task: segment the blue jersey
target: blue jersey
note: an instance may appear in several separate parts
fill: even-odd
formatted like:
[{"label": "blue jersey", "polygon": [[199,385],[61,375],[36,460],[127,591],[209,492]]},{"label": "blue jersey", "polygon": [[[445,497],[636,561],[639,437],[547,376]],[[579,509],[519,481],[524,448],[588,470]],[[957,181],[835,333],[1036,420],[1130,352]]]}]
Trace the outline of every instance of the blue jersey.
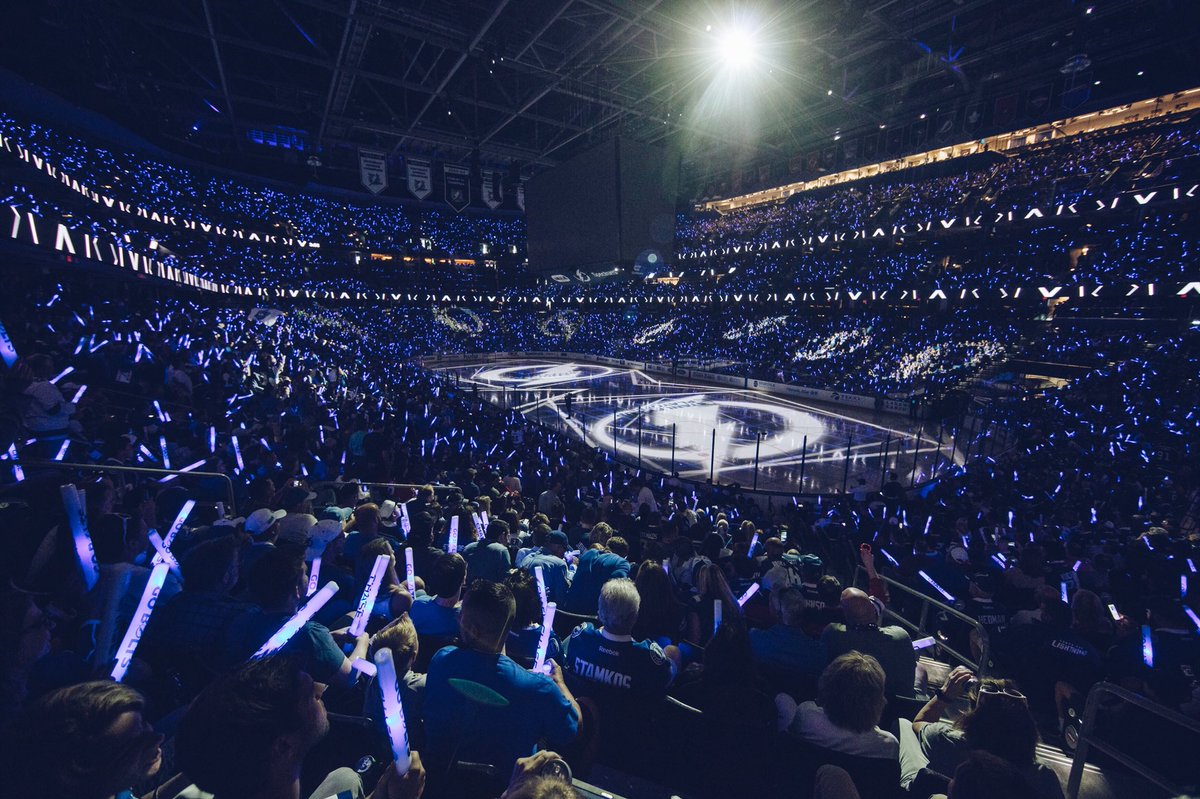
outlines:
[{"label": "blue jersey", "polygon": [[674,678],[674,664],[667,658],[659,645],[649,641],[634,641],[631,636],[614,636],[598,630],[589,622],[576,628],[564,646],[567,677],[572,688],[585,695],[598,693],[627,692],[632,695],[651,697],[663,695]]},{"label": "blue jersey", "polygon": [[418,634],[424,636],[447,638],[455,637],[459,634],[458,621],[459,612],[457,608],[446,607],[436,603],[435,598],[418,591],[418,595],[414,600],[409,612],[410,617]]}]

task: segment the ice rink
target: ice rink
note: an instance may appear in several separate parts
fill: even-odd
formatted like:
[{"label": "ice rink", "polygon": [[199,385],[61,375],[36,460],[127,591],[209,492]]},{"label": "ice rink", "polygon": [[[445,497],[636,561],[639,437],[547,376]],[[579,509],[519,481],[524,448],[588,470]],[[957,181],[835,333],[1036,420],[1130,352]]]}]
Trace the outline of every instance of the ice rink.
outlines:
[{"label": "ice rink", "polygon": [[738,390],[659,378],[635,369],[580,362],[527,358],[481,358],[477,361],[433,368],[457,378],[463,387],[557,429],[567,429],[593,446],[616,452],[623,463],[667,473],[676,469],[682,478],[740,484],[758,489],[798,494],[842,491],[844,480],[851,491],[862,476],[875,491],[882,485],[882,464],[897,472],[903,485],[928,479],[933,471],[947,468],[951,443],[948,430],[939,446],[937,430],[925,431],[901,417],[799,402],[753,390]]}]

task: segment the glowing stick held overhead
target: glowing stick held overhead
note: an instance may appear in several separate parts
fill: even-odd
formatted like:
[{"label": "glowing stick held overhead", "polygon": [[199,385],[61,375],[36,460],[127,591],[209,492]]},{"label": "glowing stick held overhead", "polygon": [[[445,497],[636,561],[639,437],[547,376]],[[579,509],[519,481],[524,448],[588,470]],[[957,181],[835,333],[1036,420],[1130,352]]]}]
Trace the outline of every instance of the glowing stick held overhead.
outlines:
[{"label": "glowing stick held overhead", "polygon": [[92,541],[88,531],[85,506],[79,492],[74,485],[67,484],[59,487],[66,515],[72,531],[76,553],[89,591],[95,586],[99,578],[99,568]]},{"label": "glowing stick held overhead", "polygon": [[405,547],[406,584],[410,595],[414,597],[417,589],[415,579],[414,555],[412,547]]},{"label": "glowing stick held overhead", "polygon": [[472,519],[475,530],[476,540],[481,540],[485,538],[485,532],[479,513],[472,513]]},{"label": "glowing stick held overhead", "polygon": [[751,585],[743,595],[737,600],[739,608],[744,606],[761,588],[760,583],[756,582],[751,584]]},{"label": "glowing stick held overhead", "polygon": [[722,621],[722,601],[719,599],[713,599],[713,630],[715,634]]},{"label": "glowing stick held overhead", "polygon": [[170,566],[166,563],[160,563],[152,569],[136,610],[117,651],[116,662],[110,676],[114,681],[121,682],[125,676],[165,581]]},{"label": "glowing stick held overhead", "polygon": [[378,650],[374,655],[374,662],[377,672],[377,678],[382,698],[385,725],[387,729],[393,755],[396,772],[402,776],[408,772],[410,760],[409,743],[402,703],[400,697],[398,680],[391,650],[385,647]]},{"label": "glowing stick held overhead", "polygon": [[361,635],[365,630],[386,571],[390,561],[390,555],[378,555],[376,559],[365,586],[352,622],[348,631],[355,636]]},{"label": "glowing stick held overhead", "polygon": [[288,643],[293,636],[338,592],[337,582],[331,581],[326,584],[275,633],[255,653],[251,659],[258,659],[275,653]]},{"label": "glowing stick held overhead", "polygon": [[84,385],[81,385],[73,397],[71,401],[72,404],[78,404],[88,387],[85,383]]},{"label": "glowing stick held overhead", "polygon": [[541,633],[536,654],[534,669],[535,673],[544,673],[545,662],[547,657],[551,632],[556,609],[556,603],[550,602],[545,607]]},{"label": "glowing stick held overhead", "polygon": [[541,606],[544,612],[548,602],[548,598],[544,575],[544,571],[543,566],[537,565],[534,570]]},{"label": "glowing stick held overhead", "polygon": [[759,535],[757,532],[753,534],[748,550],[748,557],[753,557],[755,548],[757,547],[759,539]]},{"label": "glowing stick held overhead", "polygon": [[63,378],[71,374],[74,370],[74,366],[68,366],[56,376],[50,379],[50,384],[56,384]]},{"label": "glowing stick held overhead", "polygon": [[410,521],[406,505],[406,503],[400,503],[399,506],[401,516],[400,521],[402,529],[406,539],[407,539],[410,533]]}]

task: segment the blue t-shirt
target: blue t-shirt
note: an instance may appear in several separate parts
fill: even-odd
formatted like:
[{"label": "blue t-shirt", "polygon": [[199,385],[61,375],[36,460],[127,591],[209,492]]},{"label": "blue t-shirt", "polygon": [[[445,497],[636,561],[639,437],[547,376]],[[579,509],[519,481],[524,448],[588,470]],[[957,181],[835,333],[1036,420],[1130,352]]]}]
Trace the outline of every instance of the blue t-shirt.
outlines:
[{"label": "blue t-shirt", "polygon": [[546,587],[548,601],[562,603],[566,596],[570,583],[567,564],[563,559],[550,554],[539,551],[527,557],[523,563],[522,568],[532,574],[536,574],[536,567],[541,565]]},{"label": "blue t-shirt", "polygon": [[772,669],[797,673],[808,676],[819,676],[829,661],[826,647],[822,641],[808,636],[801,630],[778,624],[767,629],[751,629],[749,633],[754,659]]},{"label": "blue t-shirt", "polygon": [[422,591],[418,591],[418,595],[414,600],[409,612],[410,617],[416,630],[419,635],[448,638],[457,636],[459,632],[458,622],[459,610],[455,607],[446,607],[436,603],[435,598],[426,594]]},{"label": "blue t-shirt", "polygon": [[666,657],[662,648],[656,643],[648,641],[635,641],[629,636],[607,636],[588,622],[576,628],[565,644],[565,664],[570,687],[585,695],[597,693],[611,694],[613,689],[641,697],[661,697],[674,678],[674,664]]},{"label": "blue t-shirt", "polygon": [[[427,674],[424,703],[426,744],[430,762],[438,765],[447,764],[453,755],[460,761],[491,764],[505,774],[509,773],[518,758],[530,756],[539,741],[545,739],[552,749],[571,743],[577,733],[578,721],[573,708],[550,677],[528,671],[506,656],[450,646],[434,655]],[[449,683],[451,679],[465,680],[485,686],[506,699],[508,704],[502,707],[472,702]]]},{"label": "blue t-shirt", "polygon": [[561,607],[568,612],[583,615],[593,615],[597,613],[599,596],[603,586],[608,580],[629,577],[630,565],[626,559],[613,553],[593,549],[589,549],[580,556],[575,575]]},{"label": "blue t-shirt", "polygon": [[465,547],[461,553],[467,564],[467,572],[468,580],[483,579],[495,582],[503,582],[506,577],[511,566],[511,559],[507,547],[497,542],[475,541]]}]

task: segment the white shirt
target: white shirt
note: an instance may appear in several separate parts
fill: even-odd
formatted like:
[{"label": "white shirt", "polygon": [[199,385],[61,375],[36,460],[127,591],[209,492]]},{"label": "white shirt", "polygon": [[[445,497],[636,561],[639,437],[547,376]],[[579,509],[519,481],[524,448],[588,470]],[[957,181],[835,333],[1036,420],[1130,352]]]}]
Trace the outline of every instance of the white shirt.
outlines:
[{"label": "white shirt", "polygon": [[797,706],[795,715],[787,729],[801,740],[823,748],[854,756],[876,758],[899,759],[899,743],[895,736],[877,727],[867,732],[857,733],[838,727],[830,721],[824,710],[813,701],[807,701]]}]

